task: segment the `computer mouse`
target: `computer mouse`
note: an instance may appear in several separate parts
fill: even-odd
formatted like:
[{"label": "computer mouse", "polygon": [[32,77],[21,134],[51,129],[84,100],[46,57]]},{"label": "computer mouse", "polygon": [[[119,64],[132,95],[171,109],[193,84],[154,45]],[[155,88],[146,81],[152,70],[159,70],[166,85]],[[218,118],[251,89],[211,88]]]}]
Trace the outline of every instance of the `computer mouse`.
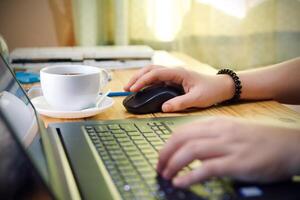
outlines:
[{"label": "computer mouse", "polygon": [[136,114],[142,114],[159,112],[163,111],[161,109],[163,103],[168,100],[177,96],[182,95],[184,94],[184,90],[181,86],[173,85],[160,84],[156,85],[152,85],[147,87],[136,93],[134,93],[128,96],[124,99],[123,104],[127,111]]}]

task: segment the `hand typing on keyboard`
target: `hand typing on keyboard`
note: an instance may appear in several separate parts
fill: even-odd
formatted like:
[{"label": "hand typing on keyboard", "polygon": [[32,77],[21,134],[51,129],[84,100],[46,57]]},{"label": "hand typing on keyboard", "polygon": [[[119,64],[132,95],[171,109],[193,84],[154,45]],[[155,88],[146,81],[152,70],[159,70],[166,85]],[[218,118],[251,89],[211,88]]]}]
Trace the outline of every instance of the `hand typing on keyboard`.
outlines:
[{"label": "hand typing on keyboard", "polygon": [[[173,133],[171,138],[167,141],[164,147],[160,152],[157,170],[165,179],[173,179],[173,185],[180,187],[187,187],[194,183],[203,181],[213,177],[222,177],[226,176],[245,181],[260,181],[264,182],[273,181],[292,176],[300,173],[300,155],[299,157],[300,148],[299,144],[300,138],[299,130],[263,125],[254,124],[232,118],[213,118],[196,122],[183,126]],[[193,161],[198,159],[202,161],[201,166],[182,176],[175,176],[179,171]]]}]

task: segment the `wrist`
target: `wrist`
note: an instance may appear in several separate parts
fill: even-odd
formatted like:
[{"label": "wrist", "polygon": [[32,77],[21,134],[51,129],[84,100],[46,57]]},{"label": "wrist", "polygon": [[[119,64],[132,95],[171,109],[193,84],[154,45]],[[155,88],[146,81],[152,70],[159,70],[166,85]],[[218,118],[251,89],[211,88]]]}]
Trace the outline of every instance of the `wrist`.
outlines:
[{"label": "wrist", "polygon": [[241,82],[238,76],[233,70],[226,68],[219,70],[217,74],[218,75],[224,74],[231,78],[234,85],[234,93],[232,98],[228,100],[222,102],[223,104],[234,103],[240,100],[241,92],[242,87]]},{"label": "wrist", "polygon": [[229,75],[223,74],[219,74],[221,75],[217,75],[218,79],[220,80],[221,92],[222,96],[220,97],[221,99],[220,103],[221,102],[223,102],[229,100],[233,98],[235,93],[235,85],[233,80]]}]

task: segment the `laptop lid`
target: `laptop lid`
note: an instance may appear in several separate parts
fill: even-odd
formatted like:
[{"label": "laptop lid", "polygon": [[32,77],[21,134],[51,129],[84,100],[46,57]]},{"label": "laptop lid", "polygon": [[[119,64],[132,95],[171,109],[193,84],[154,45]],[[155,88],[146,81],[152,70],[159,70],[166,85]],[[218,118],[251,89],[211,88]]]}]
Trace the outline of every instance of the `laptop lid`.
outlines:
[{"label": "laptop lid", "polygon": [[45,158],[41,142],[40,141],[40,133],[35,111],[24,91],[16,80],[11,70],[1,55],[0,58],[0,137],[0,197],[9,197],[6,199],[16,199],[30,197],[43,194],[43,197],[48,198],[53,198],[47,186],[47,170]]}]

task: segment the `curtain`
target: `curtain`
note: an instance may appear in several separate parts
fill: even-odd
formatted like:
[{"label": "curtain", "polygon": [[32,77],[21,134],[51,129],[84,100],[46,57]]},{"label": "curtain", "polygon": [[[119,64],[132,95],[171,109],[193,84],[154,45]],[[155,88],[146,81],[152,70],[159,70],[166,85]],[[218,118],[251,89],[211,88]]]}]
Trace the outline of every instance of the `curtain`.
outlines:
[{"label": "curtain", "polygon": [[49,6],[52,12],[53,20],[55,25],[56,35],[57,40],[59,45],[64,46],[71,46],[75,45],[74,32],[73,22],[72,7],[72,1],[70,0],[49,0]]},{"label": "curtain", "polygon": [[105,45],[145,44],[157,49],[183,52],[201,61],[209,64],[217,68],[228,66],[235,69],[243,69],[256,67],[278,62],[300,56],[300,0],[294,0],[179,0],[72,0],[75,40],[76,44],[82,46]]}]

